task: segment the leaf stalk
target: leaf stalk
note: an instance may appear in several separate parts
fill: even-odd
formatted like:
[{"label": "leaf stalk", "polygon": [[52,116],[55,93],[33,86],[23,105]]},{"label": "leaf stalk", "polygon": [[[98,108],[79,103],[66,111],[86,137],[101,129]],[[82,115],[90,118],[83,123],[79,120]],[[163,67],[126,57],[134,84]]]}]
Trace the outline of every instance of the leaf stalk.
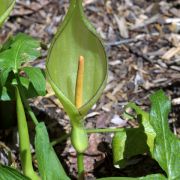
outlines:
[{"label": "leaf stalk", "polygon": [[30,149],[30,145],[28,129],[25,113],[23,105],[20,94],[18,87],[16,87],[16,102],[17,114],[18,124],[19,138],[20,154],[22,166],[23,171],[24,175],[25,175],[30,178],[34,180],[39,180],[39,178],[38,176],[33,169],[32,162],[32,158]]}]

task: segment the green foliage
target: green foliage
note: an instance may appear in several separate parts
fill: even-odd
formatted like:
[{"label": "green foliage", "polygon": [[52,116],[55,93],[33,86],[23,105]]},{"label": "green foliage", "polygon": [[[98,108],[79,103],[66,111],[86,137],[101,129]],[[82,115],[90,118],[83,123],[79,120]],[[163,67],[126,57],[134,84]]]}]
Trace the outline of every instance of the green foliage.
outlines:
[{"label": "green foliage", "polygon": [[38,95],[41,95],[43,96],[47,93],[45,92],[46,86],[46,81],[45,81],[43,73],[41,69],[34,67],[24,67],[23,70],[26,74],[28,76],[29,80],[32,84]]},{"label": "green foliage", "polygon": [[[18,75],[21,83],[23,87],[24,93],[25,94],[27,98],[36,96],[41,95],[45,95],[45,80],[43,72],[38,68],[30,67],[23,67],[25,62],[26,63],[32,61],[36,59],[40,56],[40,42],[25,34],[21,33],[14,37],[11,37],[5,42],[0,51],[0,99],[4,101],[13,100],[15,99],[14,92],[15,91],[13,87],[12,88],[12,84],[16,83],[16,81],[13,81],[17,78],[14,76]],[[24,77],[22,77],[20,73],[24,72],[23,71],[26,73]]]},{"label": "green foliage", "polygon": [[152,107],[151,106],[150,117],[150,122],[156,134],[155,142],[154,146],[154,150],[152,154],[152,155],[156,160],[165,172],[167,173],[168,179],[172,180],[176,180],[180,179],[180,140],[173,134],[169,128],[168,121],[168,115],[170,111],[171,107],[170,102],[166,96],[164,95],[163,91],[158,91],[152,95],[150,99],[151,99]]},{"label": "green foliage", "polygon": [[[112,143],[113,153],[113,160],[116,168],[117,167],[123,168],[126,166],[130,164],[137,163],[138,159],[136,162],[133,158],[131,162],[130,158],[136,155],[147,153],[149,153],[149,151],[153,152],[154,143],[154,139],[156,135],[149,121],[149,114],[141,109],[133,103],[129,103],[125,108],[125,112],[127,108],[130,108],[135,111],[136,114],[140,124],[138,128],[127,128],[122,131],[115,133]],[[128,116],[132,116],[129,113]]]},{"label": "green foliage", "polygon": [[5,21],[12,10],[14,6],[15,2],[15,0],[0,0],[0,27],[1,27],[4,21]]},{"label": "green foliage", "polygon": [[[144,128],[145,132],[143,133],[147,135],[147,145],[149,146],[152,157],[158,162],[161,167],[167,174],[168,179],[172,180],[176,180],[180,179],[180,141],[171,131],[168,124],[168,115],[170,111],[171,107],[170,102],[162,90],[156,92],[150,97],[151,101],[151,108],[150,115],[143,111],[139,109],[136,105],[133,104],[127,105],[136,111],[137,115],[141,115],[142,119],[142,124]],[[116,160],[125,158],[123,150],[126,147],[127,139],[125,132],[120,132],[115,135],[114,146],[113,145]],[[134,155],[138,153],[134,149],[134,147],[137,147],[137,143],[135,146],[135,142],[131,142],[126,150],[127,153],[130,153],[132,151],[129,149],[133,149]],[[138,140],[139,137],[137,135],[137,141],[141,141],[142,138]],[[146,120],[146,123],[143,123],[143,119]],[[133,134],[128,138],[132,139]],[[143,150],[140,147],[139,150]],[[148,140],[149,137],[149,142]]]},{"label": "green foliage", "polygon": [[0,165],[0,179],[3,180],[30,180],[29,178],[23,175],[18,171],[12,168],[5,166]]},{"label": "green foliage", "polygon": [[5,50],[0,53],[0,69],[1,71],[9,69],[9,71],[12,70],[16,73],[21,67],[22,63],[28,62],[37,59],[40,55],[40,51],[39,46],[40,48],[40,42],[27,35],[21,33],[19,34],[13,38],[13,41],[11,38],[11,42],[8,47],[7,46]]},{"label": "green foliage", "polygon": [[[25,115],[24,104],[26,107],[29,113],[30,111],[26,101],[26,98],[33,94],[41,95],[41,94],[45,95],[45,80],[44,76],[42,72],[39,68],[29,67],[24,67],[25,63],[35,60],[36,58],[40,56],[40,42],[27,35],[21,33],[14,37],[10,37],[6,43],[2,47],[0,51],[0,81],[0,88],[1,100],[16,100],[16,111],[17,116],[19,137],[20,141],[20,155],[22,168],[25,175],[34,180],[39,180],[38,175],[34,172],[32,164],[32,159],[30,150],[30,146],[28,130],[26,119],[26,113]],[[0,175],[0,179],[4,177]],[[6,180],[8,178],[8,174],[7,176]]]},{"label": "green foliage", "polygon": [[38,161],[38,166],[41,176],[43,180],[58,180],[62,179],[65,180],[69,180],[56,154],[49,141],[49,139],[47,131],[44,123],[39,123],[36,127],[35,145],[37,161]]}]

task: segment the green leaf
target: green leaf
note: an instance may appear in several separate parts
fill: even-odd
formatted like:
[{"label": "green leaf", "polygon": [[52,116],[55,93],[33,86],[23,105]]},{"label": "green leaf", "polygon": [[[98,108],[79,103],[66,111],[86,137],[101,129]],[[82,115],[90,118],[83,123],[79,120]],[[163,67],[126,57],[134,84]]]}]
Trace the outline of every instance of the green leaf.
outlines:
[{"label": "green leaf", "polygon": [[[102,43],[91,24],[88,21],[83,11],[82,0],[71,0],[70,6],[67,14],[54,39],[52,43],[48,54],[47,63],[47,74],[50,82],[59,99],[60,100],[71,119],[77,119],[76,116],[84,116],[87,112],[97,100],[101,94],[105,86],[107,77],[107,60],[105,51]],[[83,96],[83,102],[81,107],[78,110],[75,105],[75,95],[76,81],[78,66],[78,61],[80,56],[83,56],[85,59],[84,75]]]},{"label": "green leaf", "polygon": [[150,113],[150,122],[156,134],[154,149],[153,153],[152,154],[164,171],[168,174],[168,179],[175,180],[179,180],[180,178],[180,140],[173,134],[169,128],[168,121],[168,115],[170,111],[171,107],[170,101],[168,99],[165,95],[162,90],[156,92],[150,97],[152,105]]},{"label": "green leaf", "polygon": [[96,179],[99,180],[136,180],[134,179],[139,180],[163,180],[167,179],[163,176],[159,174],[152,174],[154,175],[150,175],[143,177],[136,178],[124,177],[111,177]]},{"label": "green leaf", "polygon": [[32,67],[24,67],[23,69],[24,71],[27,75],[29,79],[29,80],[32,84],[38,95],[44,96],[46,93],[46,81],[42,71],[40,68]]},{"label": "green leaf", "polygon": [[10,69],[14,71],[14,72],[18,72],[18,70],[21,66],[21,64],[26,62],[34,60],[38,57],[40,56],[40,42],[27,35],[21,33],[14,37],[14,38],[9,48],[5,50],[0,53],[0,70],[6,69]]},{"label": "green leaf", "polygon": [[149,151],[149,149],[146,142],[146,136],[142,128],[134,128],[136,129],[130,128],[132,129],[127,129],[121,132],[118,132],[114,135],[112,143],[113,155],[113,161],[116,168],[124,168],[129,165],[135,164],[140,160],[136,159],[131,159],[132,157],[136,155],[143,154]]},{"label": "green leaf", "polygon": [[15,2],[15,0],[0,0],[0,27],[1,27],[4,21],[5,21],[12,10],[14,6]]},{"label": "green leaf", "polygon": [[115,133],[112,143],[113,153],[113,159],[115,167],[118,167],[123,168],[128,165],[132,164],[137,163],[138,159],[131,159],[133,156],[141,154],[148,153],[149,151],[153,152],[155,133],[152,127],[149,122],[149,114],[141,109],[133,103],[129,103],[126,107],[125,109],[129,108],[134,109],[136,113],[139,120],[139,124],[140,124],[138,128],[127,128],[122,131]]},{"label": "green leaf", "polygon": [[[22,69],[21,64],[25,62],[34,60],[35,59],[40,56],[40,42],[27,35],[21,33],[14,37],[10,37],[3,45],[0,51],[0,100],[6,101],[13,100],[15,99],[14,92],[14,87],[11,85],[15,78],[14,72],[15,73]],[[28,78],[30,79],[24,80],[23,76],[19,78],[21,79],[23,83],[22,84],[24,88],[24,94],[25,92],[27,98],[45,94],[45,80],[40,71],[35,69],[32,73],[27,67],[27,73],[28,73],[32,76]],[[41,87],[37,82],[41,81]]]},{"label": "green leaf", "polygon": [[23,175],[18,171],[14,169],[7,166],[4,166],[0,165],[0,179],[3,180],[30,180],[29,178]]},{"label": "green leaf", "polygon": [[22,90],[26,98],[32,98],[38,96],[37,92],[34,88],[32,84],[29,80],[30,79],[28,79],[24,77],[20,77],[19,80],[20,78],[20,82],[22,86]]},{"label": "green leaf", "polygon": [[156,134],[154,130],[149,121],[150,116],[148,115],[150,114],[144,111],[136,105],[134,103],[130,103],[125,107],[127,108],[131,108],[136,112],[137,116],[138,119],[140,124],[140,128],[143,129],[143,130],[146,135],[147,140],[146,141],[149,148],[150,152],[153,152],[154,144],[154,140],[156,136]]},{"label": "green leaf", "polygon": [[38,163],[40,174],[43,180],[57,180],[61,179],[66,180],[70,180],[67,176],[56,154],[49,141],[49,139],[47,131],[45,126],[44,123],[39,123],[36,127],[35,143],[36,155]]}]

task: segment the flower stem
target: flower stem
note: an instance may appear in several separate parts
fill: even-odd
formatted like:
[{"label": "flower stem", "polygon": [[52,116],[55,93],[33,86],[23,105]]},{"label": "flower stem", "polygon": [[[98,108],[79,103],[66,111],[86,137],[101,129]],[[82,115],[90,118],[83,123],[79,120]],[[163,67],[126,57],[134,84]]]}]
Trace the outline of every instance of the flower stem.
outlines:
[{"label": "flower stem", "polygon": [[83,159],[84,161],[84,155],[81,153],[77,153],[77,157],[78,171],[78,180],[84,180],[84,164]]},{"label": "flower stem", "polygon": [[24,109],[23,105],[19,91],[18,87],[16,87],[16,107],[17,111],[18,127],[19,136],[20,152],[21,161],[22,165],[23,173],[28,177],[34,180],[39,180],[39,178],[38,176],[33,169],[32,162],[32,158],[30,148],[30,144],[28,130],[26,118]]},{"label": "flower stem", "polygon": [[[86,129],[86,131],[88,134],[95,133],[111,133],[123,131],[123,128],[104,128],[100,129]],[[70,134],[66,134],[52,141],[51,144],[52,146],[56,146],[55,145],[60,143],[70,137]]]}]

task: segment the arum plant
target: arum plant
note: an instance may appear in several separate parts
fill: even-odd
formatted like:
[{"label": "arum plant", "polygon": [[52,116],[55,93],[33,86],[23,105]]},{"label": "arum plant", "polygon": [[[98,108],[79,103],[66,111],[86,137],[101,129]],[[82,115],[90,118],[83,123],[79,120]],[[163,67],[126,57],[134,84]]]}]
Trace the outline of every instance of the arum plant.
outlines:
[{"label": "arum plant", "polygon": [[69,10],[52,43],[49,53],[47,61],[47,74],[50,82],[58,97],[62,103],[71,120],[72,128],[72,141],[74,145],[78,152],[83,152],[87,147],[87,140],[86,135],[83,129],[83,119],[88,111],[97,100],[105,87],[107,75],[107,63],[105,51],[101,41],[96,35],[95,31],[87,20],[83,12],[82,8],[82,4],[81,0],[71,0]]},{"label": "arum plant", "polygon": [[94,29],[87,19],[83,11],[82,0],[71,0],[69,10],[52,43],[48,54],[47,63],[47,74],[49,81],[62,104],[65,110],[69,116],[72,127],[71,136],[71,140],[74,147],[79,154],[80,158],[82,153],[87,149],[88,145],[88,140],[87,133],[84,127],[84,118],[90,109],[100,96],[105,86],[107,77],[107,60],[105,51],[102,43],[100,39],[97,35]]}]

